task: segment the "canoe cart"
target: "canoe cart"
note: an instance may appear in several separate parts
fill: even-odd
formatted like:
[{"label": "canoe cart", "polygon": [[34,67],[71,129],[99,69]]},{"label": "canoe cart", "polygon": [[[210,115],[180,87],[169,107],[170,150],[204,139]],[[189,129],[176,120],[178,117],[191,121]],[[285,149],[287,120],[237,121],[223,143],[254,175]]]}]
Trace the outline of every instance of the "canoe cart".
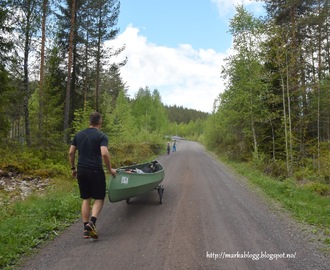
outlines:
[{"label": "canoe cart", "polygon": [[136,197],[153,190],[157,190],[158,192],[160,204],[162,204],[163,200],[164,187],[161,183],[165,175],[163,166],[157,161],[155,160],[150,162],[141,164],[118,168],[116,177],[110,176],[110,181],[108,191],[108,195],[110,202],[117,202],[122,200],[126,200],[126,203],[129,204],[131,198]]}]

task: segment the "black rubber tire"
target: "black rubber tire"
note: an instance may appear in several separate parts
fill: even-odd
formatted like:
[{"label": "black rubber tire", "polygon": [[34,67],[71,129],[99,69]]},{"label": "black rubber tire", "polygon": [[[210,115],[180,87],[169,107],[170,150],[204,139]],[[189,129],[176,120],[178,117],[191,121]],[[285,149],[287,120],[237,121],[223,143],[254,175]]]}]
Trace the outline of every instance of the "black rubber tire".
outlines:
[{"label": "black rubber tire", "polygon": [[158,191],[160,202],[161,205],[163,202],[163,198],[164,188],[159,188]]}]

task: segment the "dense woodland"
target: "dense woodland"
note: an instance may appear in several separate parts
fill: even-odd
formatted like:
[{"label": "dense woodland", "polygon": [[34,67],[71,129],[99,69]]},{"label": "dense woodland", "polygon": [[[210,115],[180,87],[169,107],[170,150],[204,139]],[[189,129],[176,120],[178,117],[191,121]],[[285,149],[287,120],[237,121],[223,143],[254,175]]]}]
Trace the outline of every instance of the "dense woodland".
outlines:
[{"label": "dense woodland", "polygon": [[294,175],[301,180],[306,178],[314,179],[319,176],[329,183],[330,167],[330,50],[329,36],[330,30],[330,10],[329,1],[267,1],[264,2],[268,14],[264,19],[255,18],[241,6],[237,6],[236,13],[230,22],[230,31],[234,38],[234,46],[235,54],[229,57],[222,71],[223,77],[227,79],[226,91],[219,95],[214,113],[211,117],[206,136],[209,147],[216,148],[229,154],[231,158],[243,160],[253,160],[255,164],[260,164],[265,171],[274,173],[278,176]]},{"label": "dense woodland", "polygon": [[265,1],[267,16],[263,18],[256,18],[241,6],[237,6],[235,15],[230,22],[230,31],[234,38],[233,49],[235,53],[228,57],[221,74],[226,81],[226,89],[215,102],[213,113],[209,114],[175,106],[164,106],[159,90],[141,86],[134,97],[127,97],[128,88],[120,75],[120,70],[130,59],[117,63],[113,58],[125,49],[124,43],[120,49],[105,45],[105,41],[111,42],[118,34],[117,21],[120,14],[120,0],[2,0],[0,6],[0,122],[1,144],[13,142],[29,147],[55,146],[60,143],[68,143],[72,134],[84,127],[91,111],[100,111],[104,117],[103,129],[114,143],[128,142],[161,141],[165,135],[177,135],[202,141],[208,148],[222,153],[235,160],[251,161],[265,171],[279,177],[295,176],[299,179],[324,179],[326,185],[330,174],[330,46],[329,42],[330,22],[330,9],[328,1],[314,0]]}]

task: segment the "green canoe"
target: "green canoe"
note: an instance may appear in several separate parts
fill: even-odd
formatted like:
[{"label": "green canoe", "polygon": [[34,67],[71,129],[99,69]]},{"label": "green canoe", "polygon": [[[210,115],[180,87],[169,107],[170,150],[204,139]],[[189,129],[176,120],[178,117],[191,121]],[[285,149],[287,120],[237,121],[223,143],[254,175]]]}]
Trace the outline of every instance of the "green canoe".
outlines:
[{"label": "green canoe", "polygon": [[125,199],[128,204],[130,199],[130,198],[139,196],[143,194],[156,189],[159,195],[160,203],[162,202],[164,187],[160,185],[165,175],[163,166],[155,160],[150,162],[136,165],[118,168],[116,177],[110,176],[110,181],[108,191],[108,195],[110,202],[117,202]]}]

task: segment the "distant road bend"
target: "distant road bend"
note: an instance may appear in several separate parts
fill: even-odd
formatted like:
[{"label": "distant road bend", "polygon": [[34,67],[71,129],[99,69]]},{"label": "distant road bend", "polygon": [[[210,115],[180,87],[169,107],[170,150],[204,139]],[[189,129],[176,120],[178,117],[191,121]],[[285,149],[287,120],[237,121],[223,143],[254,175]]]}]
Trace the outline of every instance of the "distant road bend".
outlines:
[{"label": "distant road bend", "polygon": [[310,241],[308,233],[282,211],[275,210],[260,194],[249,187],[243,179],[237,179],[238,177],[206,151],[200,144],[188,141],[177,141],[177,152],[162,156],[157,160],[165,166],[165,178],[163,182],[165,187],[164,202],[160,205],[157,192],[153,191],[140,197],[131,199],[131,204],[127,205],[125,201],[114,203],[107,201],[97,223],[100,239],[96,241],[83,239],[81,220],[76,223],[50,243],[37,254],[25,262],[20,269],[64,269],[98,269],[102,270],[153,269],[200,269],[277,270],[290,269],[303,270],[330,269],[330,258],[318,250],[316,242]]}]

